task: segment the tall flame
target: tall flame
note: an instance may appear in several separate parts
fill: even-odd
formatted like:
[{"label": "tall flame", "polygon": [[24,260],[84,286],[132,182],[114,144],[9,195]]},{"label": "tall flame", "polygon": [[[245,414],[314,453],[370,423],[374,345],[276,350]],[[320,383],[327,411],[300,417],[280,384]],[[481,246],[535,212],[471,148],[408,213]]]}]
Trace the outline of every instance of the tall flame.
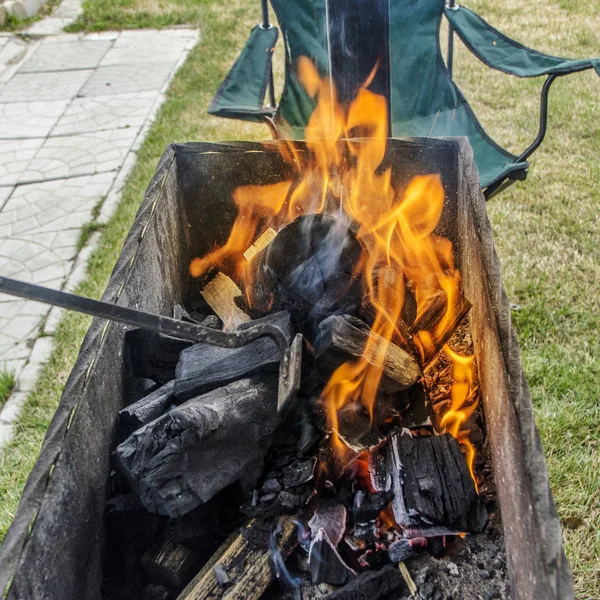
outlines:
[{"label": "tall flame", "polygon": [[[373,310],[374,319],[362,358],[343,363],[333,374],[320,396],[326,407],[334,450],[344,455],[348,450],[338,435],[338,412],[349,403],[362,403],[372,420],[377,393],[383,372],[381,362],[372,358],[385,356],[391,342],[406,344],[405,336],[399,327],[408,281],[416,299],[417,320],[431,295],[444,292],[447,303],[446,313],[433,331],[418,331],[413,341],[424,353],[437,343],[452,320],[456,296],[460,293],[461,275],[455,267],[451,241],[434,234],[444,206],[444,191],[439,174],[415,176],[403,190],[392,184],[391,166],[384,166],[388,128],[385,98],[367,89],[377,66],[348,106],[342,106],[330,79],[320,77],[310,59],[303,57],[298,61],[298,77],[309,95],[318,101],[305,130],[305,142],[308,152],[302,152],[291,142],[284,142],[282,154],[298,173],[296,180],[261,186],[242,186],[235,191],[234,198],[240,212],[226,244],[191,264],[191,274],[197,277],[216,264],[240,280],[246,262],[242,254],[253,241],[259,231],[271,227],[277,230],[301,215],[319,213],[341,215],[350,223],[365,250],[360,266],[366,296]],[[462,411],[460,397],[469,396],[473,380],[467,377],[472,359],[456,355],[452,407],[442,420],[444,429],[466,444],[461,428],[469,412]],[[472,466],[472,445],[467,451]]]}]

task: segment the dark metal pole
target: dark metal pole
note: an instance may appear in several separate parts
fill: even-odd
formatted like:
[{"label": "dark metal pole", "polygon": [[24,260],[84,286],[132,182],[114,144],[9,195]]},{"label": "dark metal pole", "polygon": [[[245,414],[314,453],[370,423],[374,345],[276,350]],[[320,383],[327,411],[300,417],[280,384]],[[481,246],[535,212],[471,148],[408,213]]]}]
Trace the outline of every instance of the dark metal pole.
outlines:
[{"label": "dark metal pole", "polygon": [[233,332],[225,332],[159,315],[148,313],[134,309],[40,286],[0,276],[0,292],[43,303],[138,327],[146,328],[170,336],[198,343],[202,342],[228,348],[236,348],[247,344],[263,336],[270,336],[276,344],[284,357],[289,345],[284,333],[279,327],[271,324],[260,324]]},{"label": "dark metal pole", "polygon": [[550,88],[552,84],[557,77],[554,73],[549,75],[544,84],[542,89],[540,103],[540,125],[537,136],[533,143],[514,161],[517,162],[521,162],[527,159],[541,144],[545,136],[547,128],[548,106],[548,97]]},{"label": "dark metal pole", "polygon": [[[271,61],[269,76],[268,90],[269,92],[269,103],[271,107],[276,107],[276,100],[275,95],[272,63]],[[261,0],[262,12],[262,22],[261,27],[264,29],[270,29],[272,25],[269,20],[268,0]]]},{"label": "dark metal pole", "polygon": [[[451,78],[452,78],[453,66],[453,41],[454,31],[452,26],[449,22],[448,36],[447,59],[447,67]],[[455,0],[449,0],[448,4],[448,8],[453,9],[457,6]]]},{"label": "dark metal pole", "polygon": [[265,30],[266,29],[270,28],[271,25],[269,21],[268,6],[268,0],[261,0],[262,12],[262,26]]}]

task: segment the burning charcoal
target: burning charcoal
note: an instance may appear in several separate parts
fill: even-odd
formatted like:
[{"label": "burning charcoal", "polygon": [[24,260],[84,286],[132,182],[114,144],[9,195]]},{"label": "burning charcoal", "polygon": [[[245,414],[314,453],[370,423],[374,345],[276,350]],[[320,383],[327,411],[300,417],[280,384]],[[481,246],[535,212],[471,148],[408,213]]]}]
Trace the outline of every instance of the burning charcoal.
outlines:
[{"label": "burning charcoal", "polygon": [[149,511],[170,516],[180,516],[206,502],[222,489],[244,476],[257,479],[277,421],[277,376],[263,376],[241,380],[188,401],[138,430],[116,449],[115,458],[118,466]]},{"label": "burning charcoal", "polygon": [[403,562],[416,554],[410,539],[399,539],[388,546],[388,553],[390,561],[394,563]]},{"label": "burning charcoal", "polygon": [[251,308],[260,312],[285,309],[290,312],[295,323],[309,339],[313,339],[319,322],[332,314],[356,314],[361,300],[361,282],[355,274],[363,252],[362,246],[345,222],[328,215],[304,215],[284,227],[267,247],[254,256],[248,264],[246,280],[252,282],[251,287],[245,290]]},{"label": "burning charcoal", "polygon": [[371,521],[377,518],[379,514],[385,507],[391,498],[389,493],[382,492],[372,493],[361,490],[359,490],[354,497],[353,510],[352,508],[354,522],[364,522]]},{"label": "burning charcoal", "polygon": [[179,590],[188,583],[201,564],[201,555],[197,549],[190,548],[184,544],[174,542],[168,529],[165,537],[154,544],[146,552],[142,558],[142,563],[149,582],[160,584]]},{"label": "burning charcoal", "polygon": [[233,280],[223,273],[219,272],[204,288],[201,293],[203,298],[216,314],[223,322],[225,330],[232,330],[240,324],[250,321],[250,317],[241,309],[238,306],[235,301],[235,297],[241,297],[242,293]]},{"label": "burning charcoal", "polygon": [[354,528],[354,537],[361,539],[368,545],[375,543],[379,538],[379,533],[377,525],[376,520],[366,522],[362,523],[355,523]]},{"label": "burning charcoal", "polygon": [[364,407],[361,403],[356,402],[347,404],[337,412],[338,425],[337,432],[342,441],[352,450],[357,453],[375,448],[385,440],[385,436],[373,425]]},{"label": "burning charcoal", "polygon": [[125,435],[129,435],[141,427],[159,417],[173,404],[174,398],[174,382],[171,381],[150,394],[119,412],[118,417],[119,426]]},{"label": "burning charcoal", "polygon": [[320,501],[315,512],[308,523],[314,540],[318,534],[319,530],[323,530],[334,547],[337,547],[344,534],[346,526],[346,509],[343,504],[339,503],[334,500],[327,499],[323,501]]},{"label": "burning charcoal", "polygon": [[389,564],[380,570],[376,570],[365,571],[341,588],[326,596],[323,600],[377,600],[392,597],[399,597],[399,593],[405,586],[403,578],[398,569]]},{"label": "burning charcoal", "polygon": [[[259,372],[278,372],[280,360],[280,351],[272,339],[265,336],[239,348],[224,348],[205,343],[195,344],[182,352],[177,365],[174,391],[177,399],[183,401],[215,388]],[[289,313],[280,312],[251,322],[247,326],[267,323],[277,325],[288,337],[291,342],[292,334]]]},{"label": "burning charcoal", "polygon": [[414,535],[430,536],[450,534],[458,532],[482,532],[488,523],[484,500],[478,496],[465,459],[456,440],[450,434],[416,437],[401,432],[397,427],[389,436],[389,457],[394,494],[393,509],[397,524]]},{"label": "burning charcoal", "polygon": [[313,479],[317,459],[313,456],[305,459],[298,459],[293,462],[282,470],[283,486],[286,489],[307,483]]},{"label": "burning charcoal", "polygon": [[[385,341],[382,337],[372,332],[367,325],[357,318],[346,314],[330,316],[319,324],[319,334],[315,350],[317,363],[327,380],[333,371],[342,364],[352,358],[362,357],[371,364],[382,368],[384,374],[380,386],[381,391],[385,393],[397,392],[407,389],[414,384],[421,375],[420,367],[413,357],[394,343]],[[368,353],[363,356],[367,347]],[[372,341],[367,345],[369,337]]]},{"label": "burning charcoal", "polygon": [[125,342],[128,347],[133,373],[137,377],[149,378],[161,384],[165,384],[175,377],[175,367],[179,359],[181,351],[191,346],[192,342],[174,338],[152,331],[144,329],[134,329],[127,332],[125,336]]},{"label": "burning charcoal", "polygon": [[309,485],[302,489],[296,489],[294,494],[288,491],[282,491],[278,496],[278,501],[281,505],[283,507],[290,509],[297,509],[306,505],[309,500],[314,494],[314,487]]},{"label": "burning charcoal", "polygon": [[328,583],[335,585],[342,585],[357,574],[346,565],[329,539],[324,529],[319,529],[317,533],[314,537],[310,547],[309,558],[309,563],[313,584]]},{"label": "burning charcoal", "polygon": [[386,446],[382,446],[371,452],[369,466],[370,478],[373,489],[378,492],[389,492],[392,487],[392,483],[390,471],[388,467],[388,451]]},{"label": "burning charcoal", "polygon": [[[275,578],[271,560],[276,556],[282,564],[297,546],[296,524],[290,518],[282,518],[277,524],[277,528],[270,534],[269,548],[259,548],[247,540],[247,530],[253,528],[256,522],[252,521],[239,533],[229,537],[183,591],[177,600],[212,600],[217,598],[246,599],[258,600]],[[230,581],[226,584],[222,584],[224,573]]]}]

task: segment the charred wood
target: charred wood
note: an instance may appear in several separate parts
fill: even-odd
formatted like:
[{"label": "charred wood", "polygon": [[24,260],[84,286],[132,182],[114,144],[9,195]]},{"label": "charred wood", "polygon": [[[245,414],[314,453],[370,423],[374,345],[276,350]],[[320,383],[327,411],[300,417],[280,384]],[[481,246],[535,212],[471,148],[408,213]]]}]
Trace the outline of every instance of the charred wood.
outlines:
[{"label": "charred wood", "polygon": [[[262,337],[244,346],[237,348],[224,348],[205,343],[195,344],[182,352],[175,373],[174,393],[177,399],[183,401],[236,380],[261,372],[277,372],[279,368],[280,353],[274,341],[267,337]],[[253,321],[239,327],[243,329],[255,325],[265,323],[276,325],[284,332],[290,341],[292,337],[290,318],[288,312],[281,312]]]},{"label": "charred wood", "polygon": [[313,584],[328,583],[335,585],[343,585],[357,574],[351,568],[347,566],[330,540],[324,529],[319,529],[313,539],[310,547],[309,558],[309,565]]},{"label": "charred wood", "polygon": [[310,339],[314,337],[318,323],[331,314],[357,314],[361,299],[361,281],[357,275],[363,250],[362,245],[344,222],[329,215],[306,215],[297,219],[282,229],[268,246],[254,256],[248,264],[245,280],[251,282],[246,291],[247,302],[253,310],[264,313],[273,310],[288,310],[299,329]]},{"label": "charred wood", "polygon": [[456,440],[449,434],[413,437],[396,428],[389,436],[389,460],[394,496],[392,504],[397,523],[414,537],[421,533],[420,537],[465,532],[475,533],[483,531],[487,524],[487,513],[483,499],[478,496],[465,459]]},{"label": "charred wood", "polygon": [[296,525],[290,518],[282,518],[278,524],[278,530],[271,537],[274,545],[270,550],[253,544],[250,540],[252,536],[246,531],[254,526],[255,521],[251,521],[242,531],[230,536],[179,596],[177,600],[203,600],[223,598],[225,600],[258,600],[273,580],[275,576],[271,561],[271,553],[277,553],[284,562],[297,545]]},{"label": "charred wood", "polygon": [[124,435],[129,435],[138,429],[159,417],[168,410],[174,401],[174,382],[171,381],[150,394],[127,407],[119,412],[118,417],[119,426]]},{"label": "charred wood", "polygon": [[264,376],[243,379],[188,401],[138,430],[116,448],[115,455],[116,464],[139,496],[142,503],[148,511],[170,516],[180,516],[206,502],[222,489],[243,477],[249,480],[258,480],[277,420],[277,376]]},{"label": "charred wood", "polygon": [[402,576],[398,569],[390,565],[378,570],[365,571],[352,580],[343,587],[327,595],[324,600],[377,600],[385,598],[393,594],[398,595],[401,590],[405,588],[405,584]]},{"label": "charred wood", "polygon": [[134,329],[127,332],[125,336],[125,342],[129,349],[129,353],[133,374],[137,377],[149,378],[163,385],[174,378],[176,365],[181,351],[191,346],[192,342],[177,339],[146,329]]},{"label": "charred wood", "polygon": [[142,564],[149,583],[161,584],[177,591],[181,590],[192,578],[197,571],[201,563],[201,554],[196,548],[191,548],[184,544],[176,542],[170,530],[167,530],[165,536],[150,547],[142,557]]},{"label": "charred wood", "polygon": [[204,299],[214,312],[223,322],[225,330],[231,330],[241,324],[250,320],[250,318],[243,310],[239,308],[235,300],[237,297],[241,297],[242,293],[233,280],[223,273],[219,272],[215,276],[204,288],[201,293]]},{"label": "charred wood", "polygon": [[384,374],[380,386],[381,392],[392,392],[404,390],[415,384],[421,373],[418,363],[412,356],[395,344],[370,331],[369,327],[358,319],[349,315],[333,315],[324,320],[319,327],[319,338],[316,345],[316,359],[320,367],[325,369],[328,375],[339,366],[350,359],[362,357],[371,364],[382,369]]}]

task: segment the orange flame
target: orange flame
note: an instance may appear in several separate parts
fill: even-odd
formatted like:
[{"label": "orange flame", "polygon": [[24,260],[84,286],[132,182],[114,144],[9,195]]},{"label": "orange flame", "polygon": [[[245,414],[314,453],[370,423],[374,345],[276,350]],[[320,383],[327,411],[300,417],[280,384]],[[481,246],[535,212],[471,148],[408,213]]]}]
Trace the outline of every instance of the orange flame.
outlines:
[{"label": "orange flame", "polygon": [[474,400],[476,389],[474,385],[475,374],[474,355],[462,356],[453,351],[449,346],[445,344],[444,351],[453,363],[453,381],[451,389],[451,401],[450,406],[442,417],[439,424],[441,431],[449,433],[459,441],[462,451],[466,458],[471,475],[477,489],[477,482],[473,467],[475,455],[475,449],[469,439],[469,430],[461,428],[477,408],[478,401]]},{"label": "orange flame", "polygon": [[[201,259],[194,259],[190,267],[192,275],[199,276],[216,264],[240,280],[245,264],[243,253],[257,236],[259,230],[271,227],[277,230],[302,215],[316,213],[342,215],[350,222],[365,250],[360,267],[367,298],[374,311],[374,321],[362,357],[342,364],[332,375],[322,394],[332,434],[332,446],[340,457],[348,456],[348,449],[338,435],[338,412],[348,403],[361,402],[373,420],[375,402],[383,372],[381,364],[372,358],[385,356],[393,338],[396,343],[407,342],[399,326],[408,281],[415,296],[418,319],[431,295],[444,291],[447,303],[446,313],[434,330],[416,332],[414,343],[424,351],[434,347],[452,320],[456,296],[460,293],[461,275],[455,267],[451,241],[433,234],[444,207],[444,191],[439,174],[415,176],[403,190],[393,184],[391,166],[384,166],[388,129],[386,99],[367,89],[375,73],[376,67],[349,106],[342,106],[330,79],[322,79],[310,60],[303,56],[298,63],[298,77],[310,96],[318,100],[305,130],[305,142],[308,152],[302,152],[291,142],[282,143],[282,155],[298,172],[297,180],[262,186],[242,186],[235,191],[234,198],[239,211],[228,241]],[[443,419],[445,429],[463,441],[458,401]],[[464,369],[461,356],[455,363],[456,398],[467,384],[461,383]]]}]

